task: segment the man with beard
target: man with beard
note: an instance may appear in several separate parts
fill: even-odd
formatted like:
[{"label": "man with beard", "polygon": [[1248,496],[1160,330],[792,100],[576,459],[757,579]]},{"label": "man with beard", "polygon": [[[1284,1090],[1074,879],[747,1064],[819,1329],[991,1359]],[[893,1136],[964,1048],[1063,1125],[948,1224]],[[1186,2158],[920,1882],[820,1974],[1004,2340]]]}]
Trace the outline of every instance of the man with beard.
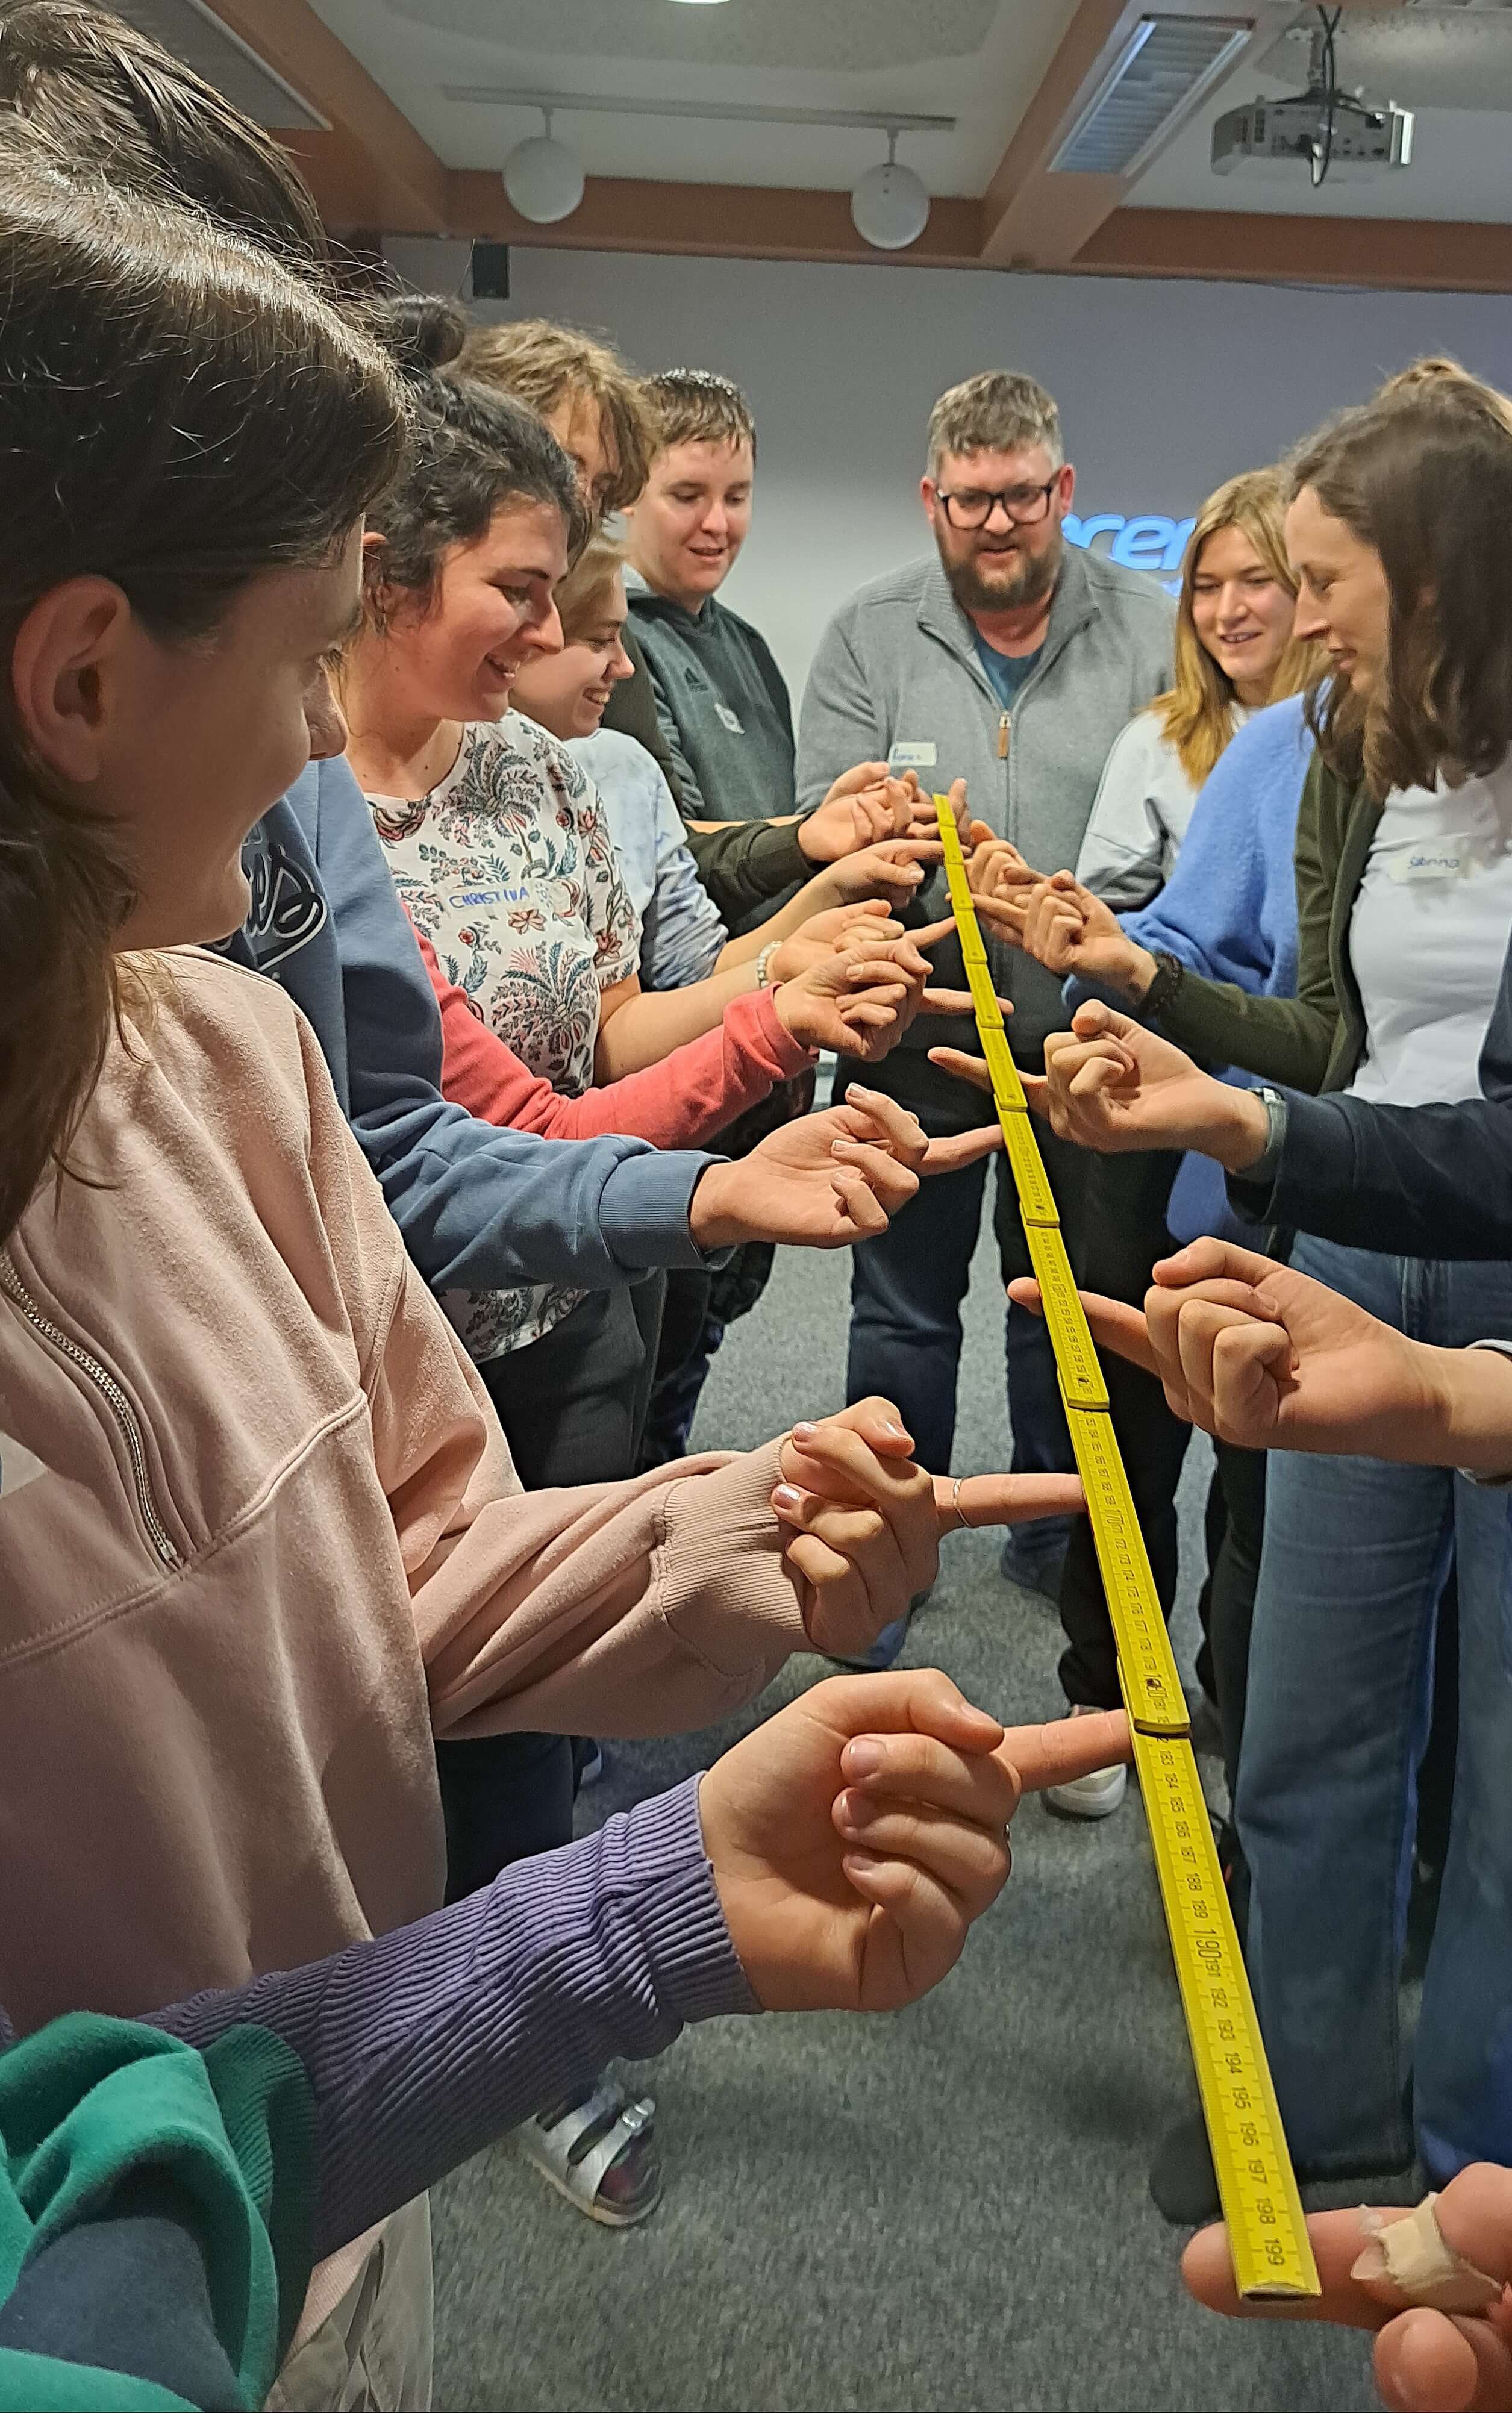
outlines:
[{"label": "man with beard", "polygon": [[[1107,753],[1120,729],[1171,682],[1174,605],[1155,580],[1064,543],[1063,522],[1075,492],[1054,399],[1030,377],[990,371],[945,392],[931,413],[922,499],[938,552],[864,585],[833,616],[817,650],[800,717],[796,780],[799,810],[822,796],[838,771],[867,756],[915,773],[926,792],[965,778],[971,813],[1044,873],[1075,865]],[[847,1399],[880,1390],[898,1402],[922,1463],[950,1470],[961,1316],[987,1171],[985,1162],[933,1184],[878,1238],[854,1251]],[[1007,1320],[1008,1392],[1015,1469],[1069,1469],[1073,1462],[1048,1345],[1039,1321],[1010,1306]],[[948,1041],[942,1025],[919,1026],[873,1077],[917,1112],[931,1133],[966,1128],[973,1113],[973,1095],[927,1062],[930,1044],[975,1045],[969,1024]],[[987,938],[996,984],[1015,1008],[1007,1036],[1025,1069],[1042,1068],[1044,1037],[1066,1020],[1058,982],[1032,960]],[[1004,1574],[1056,1597],[1066,1536],[1046,1520],[1004,1550]],[[1036,1128],[1074,1257],[1088,1162],[1042,1125]],[[1030,1270],[1001,1157],[995,1215],[1004,1279]],[[938,875],[918,903],[932,916],[948,910]]]}]

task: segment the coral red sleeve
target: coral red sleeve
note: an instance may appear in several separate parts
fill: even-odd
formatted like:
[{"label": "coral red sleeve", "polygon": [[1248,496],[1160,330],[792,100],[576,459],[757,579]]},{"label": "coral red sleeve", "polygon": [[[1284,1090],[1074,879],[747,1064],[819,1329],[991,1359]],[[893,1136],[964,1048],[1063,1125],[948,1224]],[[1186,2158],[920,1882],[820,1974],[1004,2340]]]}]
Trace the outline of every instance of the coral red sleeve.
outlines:
[{"label": "coral red sleeve", "polygon": [[429,940],[416,933],[440,1010],[444,1044],[443,1089],[448,1100],[485,1121],[554,1138],[585,1138],[615,1132],[671,1148],[689,1147],[717,1132],[765,1097],[775,1085],[808,1068],[811,1052],[789,1034],[778,1015],[771,988],[744,992],[728,1005],[720,1027],[674,1051],[659,1063],[575,1098],[560,1094],[529,1069],[478,1016],[465,992],[445,979]]}]

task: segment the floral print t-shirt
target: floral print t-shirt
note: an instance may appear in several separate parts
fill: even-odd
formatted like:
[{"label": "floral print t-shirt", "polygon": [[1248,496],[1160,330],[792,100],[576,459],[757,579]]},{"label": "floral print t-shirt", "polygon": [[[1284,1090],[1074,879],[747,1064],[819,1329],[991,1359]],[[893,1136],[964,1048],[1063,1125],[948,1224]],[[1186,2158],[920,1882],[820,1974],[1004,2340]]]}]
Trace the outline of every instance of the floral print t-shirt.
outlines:
[{"label": "floral print t-shirt", "polygon": [[[474,1011],[537,1074],[566,1094],[578,1095],[592,1083],[601,992],[638,971],[641,923],[620,876],[608,823],[592,783],[562,745],[526,717],[511,711],[497,722],[467,725],[452,769],[417,802],[370,794],[369,801],[396,888],[416,926],[429,939],[445,976],[466,992]],[[587,1294],[551,1285],[500,1292],[442,1294],[442,1303],[474,1361],[482,1363],[531,1341],[562,1319]]]}]

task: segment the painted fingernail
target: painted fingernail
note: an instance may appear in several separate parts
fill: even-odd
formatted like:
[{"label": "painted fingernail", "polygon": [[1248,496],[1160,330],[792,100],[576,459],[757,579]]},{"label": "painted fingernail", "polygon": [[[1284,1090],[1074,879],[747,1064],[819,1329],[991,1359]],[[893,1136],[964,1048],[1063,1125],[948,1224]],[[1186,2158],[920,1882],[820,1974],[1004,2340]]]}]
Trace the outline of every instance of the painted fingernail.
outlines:
[{"label": "painted fingernail", "polygon": [[793,1439],[801,1443],[813,1438],[817,1429],[816,1425],[811,1421],[803,1421],[795,1424],[792,1429]]},{"label": "painted fingernail", "polygon": [[784,1483],[775,1488],[771,1496],[773,1506],[778,1513],[794,1517],[801,1508],[801,1495],[795,1488]]},{"label": "painted fingernail", "polygon": [[884,1754],[881,1744],[873,1739],[863,1738],[851,1740],[842,1754],[842,1769],[848,1778],[862,1780],[878,1772],[883,1765]]}]

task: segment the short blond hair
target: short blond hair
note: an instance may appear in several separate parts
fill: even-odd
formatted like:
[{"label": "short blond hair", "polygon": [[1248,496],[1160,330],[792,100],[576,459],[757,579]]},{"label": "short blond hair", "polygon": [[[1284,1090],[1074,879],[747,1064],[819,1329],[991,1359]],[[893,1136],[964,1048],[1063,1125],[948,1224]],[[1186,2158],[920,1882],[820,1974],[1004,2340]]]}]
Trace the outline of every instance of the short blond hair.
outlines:
[{"label": "short blond hair", "polygon": [[510,392],[544,419],[565,399],[591,401],[598,408],[602,435],[613,454],[613,475],[597,507],[605,514],[625,510],[645,488],[653,448],[651,427],[639,381],[611,345],[585,332],[539,318],[470,328],[455,367],[458,374]]},{"label": "short blond hair", "polygon": [[553,593],[566,643],[574,643],[592,626],[623,568],[626,555],[622,543],[600,530],[590,538]]},{"label": "short blond hair", "polygon": [[656,451],[660,452],[681,443],[703,442],[737,448],[742,442],[749,446],[754,462],[756,448],[755,421],[749,403],[739,385],[715,371],[678,366],[645,378],[643,391],[653,424]]},{"label": "short blond hair", "polygon": [[1053,397],[1030,377],[1016,373],[992,371],[981,373],[947,390],[934,405],[927,427],[928,475],[936,479],[942,457],[983,452],[1015,452],[1042,444],[1058,470],[1065,460],[1059,411]]}]

